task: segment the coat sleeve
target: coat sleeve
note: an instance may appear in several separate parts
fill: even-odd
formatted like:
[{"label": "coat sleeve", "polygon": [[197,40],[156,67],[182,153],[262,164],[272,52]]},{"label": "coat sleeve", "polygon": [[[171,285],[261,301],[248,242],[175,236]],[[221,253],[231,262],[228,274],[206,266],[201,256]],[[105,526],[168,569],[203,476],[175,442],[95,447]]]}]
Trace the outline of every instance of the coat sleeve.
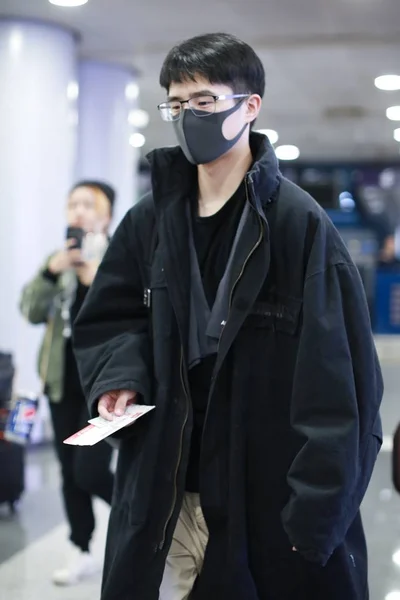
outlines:
[{"label": "coat sleeve", "polygon": [[55,298],[60,291],[56,279],[53,280],[45,276],[45,271],[48,261],[45,266],[37,274],[32,281],[31,281],[23,288],[19,305],[22,315],[32,324],[42,324],[47,322],[49,317],[52,306]]},{"label": "coat sleeve", "polygon": [[73,343],[82,385],[92,417],[97,415],[97,401],[105,393],[112,390],[125,389],[135,391],[142,396],[145,403],[150,397],[150,378],[149,373],[150,357],[148,327],[148,311],[143,303],[143,286],[136,242],[132,211],[130,211],[116,230],[73,328]]},{"label": "coat sleeve", "polygon": [[368,309],[361,279],[354,264],[346,262],[329,267],[307,278],[304,291],[303,321],[292,395],[291,418],[293,428],[304,442],[288,473],[288,482],[293,493],[282,514],[284,526],[291,542],[305,558],[324,565],[337,546],[342,542],[359,508],[369,482],[382,439],[379,408],[383,392],[382,377],[371,331]]}]

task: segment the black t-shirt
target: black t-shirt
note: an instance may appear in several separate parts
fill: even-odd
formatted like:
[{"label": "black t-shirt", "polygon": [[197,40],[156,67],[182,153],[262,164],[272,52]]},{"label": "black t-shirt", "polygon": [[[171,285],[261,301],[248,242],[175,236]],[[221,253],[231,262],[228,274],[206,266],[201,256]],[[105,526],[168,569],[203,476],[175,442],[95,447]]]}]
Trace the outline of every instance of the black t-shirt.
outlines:
[{"label": "black t-shirt", "polygon": [[[246,198],[245,185],[243,182],[228,202],[214,215],[207,217],[199,217],[197,213],[198,207],[196,196],[192,202],[192,218],[194,242],[206,297],[211,309],[215,300],[219,284],[224,274],[243,209]],[[206,411],[211,380],[216,356],[212,355],[203,359],[201,363],[189,371],[189,380],[193,409],[193,429],[189,462],[186,479],[186,490],[195,493],[199,493],[199,464],[202,434]]]},{"label": "black t-shirt", "polygon": [[[73,350],[71,337],[65,340],[65,354],[63,392],[63,400],[67,402],[73,399],[75,403],[79,397],[84,407],[85,399],[80,382],[78,368]],[[75,299],[70,309],[70,318],[71,324],[73,324],[83,303],[89,288],[85,286],[78,280],[78,282]]]}]

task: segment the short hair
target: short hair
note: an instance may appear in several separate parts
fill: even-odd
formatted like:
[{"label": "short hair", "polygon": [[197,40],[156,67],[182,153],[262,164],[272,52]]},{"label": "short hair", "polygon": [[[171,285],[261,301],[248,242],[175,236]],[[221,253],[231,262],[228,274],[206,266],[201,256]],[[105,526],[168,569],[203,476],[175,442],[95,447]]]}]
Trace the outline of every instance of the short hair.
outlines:
[{"label": "short hair", "polygon": [[86,187],[91,189],[97,196],[101,194],[105,197],[109,204],[111,217],[113,214],[116,198],[116,192],[114,188],[109,184],[103,181],[97,180],[81,180],[74,185],[70,193],[81,187]]},{"label": "short hair", "polygon": [[199,75],[211,83],[223,84],[231,87],[234,93],[242,93],[257,94],[263,97],[265,89],[265,72],[261,60],[253,49],[246,43],[232,35],[224,33],[212,33],[194,37],[177,45],[170,50],[163,64],[160,74],[160,85],[168,92],[172,82],[179,83],[189,80],[195,81]]}]

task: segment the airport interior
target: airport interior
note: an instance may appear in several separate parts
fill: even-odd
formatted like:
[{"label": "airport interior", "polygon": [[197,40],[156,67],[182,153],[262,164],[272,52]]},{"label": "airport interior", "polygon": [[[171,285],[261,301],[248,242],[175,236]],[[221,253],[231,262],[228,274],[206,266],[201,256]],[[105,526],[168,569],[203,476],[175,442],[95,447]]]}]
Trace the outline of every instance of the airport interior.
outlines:
[{"label": "airport interior", "polygon": [[[400,415],[400,0],[203,0],[200,4],[181,0],[139,2],[129,0],[0,0],[0,267],[2,276],[0,309],[0,600],[99,600],[109,512],[108,503],[97,497],[94,503],[97,524],[91,554],[98,567],[79,581],[68,581],[60,570],[70,545],[62,493],[61,450],[54,441],[55,412],[37,369],[39,348],[47,326],[28,322],[30,289],[26,288],[56,249],[64,248],[66,236],[66,202],[78,181],[105,182],[111,187],[88,186],[113,205],[110,239],[128,210],[153,188],[147,154],[155,148],[176,146],[174,128],[160,118],[158,107],[167,97],[159,82],[161,65],[172,46],[194,36],[216,32],[231,33],[250,45],[261,59],[266,75],[265,95],[254,130],[267,137],[277,157],[281,174],[311,195],[335,225],[360,273],[385,388],[381,408],[383,443],[361,507],[368,549],[370,600],[400,600],[400,490],[396,486],[396,468],[400,469],[400,442],[395,435]],[[21,478],[21,488],[15,498],[6,496],[7,480]],[[112,472],[116,468],[119,448],[108,446]],[[50,349],[46,369],[58,368]],[[48,262],[43,276],[50,287],[52,274]],[[19,431],[15,424],[22,414],[27,428]],[[17,448],[12,460],[7,457],[11,446]]]}]

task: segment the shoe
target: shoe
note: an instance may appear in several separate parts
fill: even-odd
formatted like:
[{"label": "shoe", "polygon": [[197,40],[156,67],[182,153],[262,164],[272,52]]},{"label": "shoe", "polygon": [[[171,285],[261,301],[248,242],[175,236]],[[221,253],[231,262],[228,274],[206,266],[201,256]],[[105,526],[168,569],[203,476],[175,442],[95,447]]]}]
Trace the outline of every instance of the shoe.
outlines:
[{"label": "shoe", "polygon": [[64,586],[68,586],[75,585],[81,581],[91,577],[101,571],[101,565],[98,563],[90,552],[83,552],[78,548],[73,547],[69,560],[64,568],[56,570],[53,574],[52,580],[55,585]]}]

